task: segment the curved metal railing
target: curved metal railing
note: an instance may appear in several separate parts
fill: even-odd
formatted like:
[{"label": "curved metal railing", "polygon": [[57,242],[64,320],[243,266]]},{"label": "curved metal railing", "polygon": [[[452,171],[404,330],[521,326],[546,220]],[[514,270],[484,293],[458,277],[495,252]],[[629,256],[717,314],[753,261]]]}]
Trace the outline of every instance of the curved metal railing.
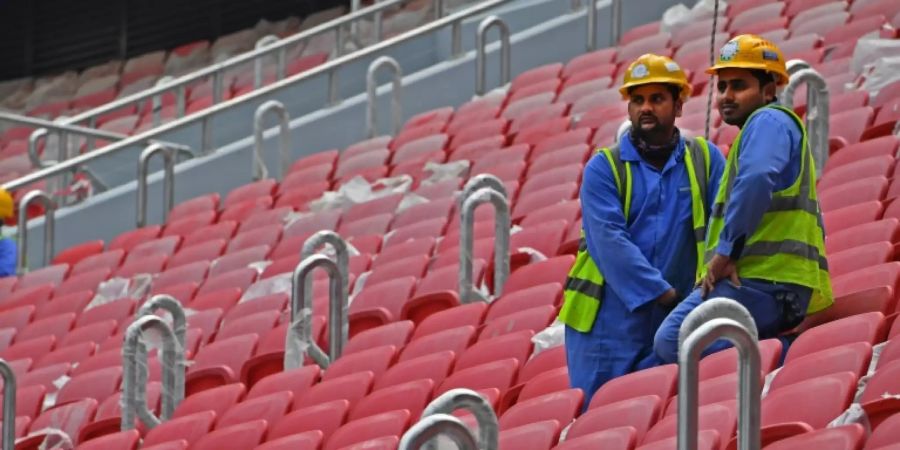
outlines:
[{"label": "curved metal railing", "polygon": [[187,320],[185,312],[180,301],[168,294],[158,294],[153,296],[141,305],[135,314],[136,318],[154,314],[157,309],[163,309],[171,315],[173,332],[179,345],[183,348],[186,346]]},{"label": "curved metal railing", "polygon": [[[254,61],[254,89],[261,88],[264,82],[263,63],[263,58],[256,58]],[[270,34],[259,38],[255,44],[255,49],[257,50],[277,44],[282,40],[278,37]],[[278,52],[276,55],[276,74],[285,74],[285,60],[286,56],[284,52]]]},{"label": "curved metal railing", "polygon": [[253,180],[261,180],[269,177],[269,172],[267,167],[263,158],[263,147],[264,141],[263,137],[265,116],[270,113],[274,113],[277,117],[279,121],[279,146],[281,158],[280,162],[282,170],[281,176],[283,177],[288,173],[291,163],[291,145],[290,118],[287,110],[283,103],[275,100],[269,100],[258,107],[255,112],[254,117],[254,141]]},{"label": "curved metal railing", "polygon": [[[431,401],[422,412],[422,420],[430,416],[445,414],[451,414],[457,410],[464,409],[472,413],[477,421],[479,437],[477,447],[481,450],[497,450],[499,443],[499,428],[497,416],[489,402],[481,395],[470,389],[459,388],[450,390]],[[432,449],[436,446],[432,443],[427,446]]]},{"label": "curved metal railing", "polygon": [[157,154],[161,154],[164,162],[163,201],[163,221],[167,220],[169,212],[174,205],[174,166],[176,162],[177,154],[185,154],[194,157],[188,147],[180,145],[176,146],[156,143],[150,145],[141,152],[138,163],[137,178],[136,226],[140,228],[146,225],[147,205],[147,180],[150,160]]},{"label": "curved metal railing", "polygon": [[493,15],[484,19],[479,25],[476,35],[476,58],[475,62],[476,70],[476,76],[475,93],[480,96],[486,93],[486,45],[485,35],[489,29],[496,26],[499,30],[501,46],[500,50],[501,66],[501,85],[507,85],[511,80],[511,53],[510,30],[507,24],[499,17]]},{"label": "curved metal railing", "polygon": [[475,211],[478,206],[484,203],[489,203],[495,208],[494,265],[494,289],[493,296],[497,297],[502,294],[504,285],[509,275],[510,219],[510,209],[506,196],[490,188],[481,188],[463,200],[461,211],[460,253],[459,272],[459,290],[460,300],[465,303],[481,300],[487,301],[475,288],[473,270],[474,226]]},{"label": "curved metal railing", "polygon": [[27,264],[28,232],[27,224],[28,216],[28,209],[32,203],[38,202],[43,206],[45,211],[43,257],[44,258],[43,265],[49,265],[53,258],[55,242],[55,214],[57,207],[57,203],[45,192],[39,190],[35,190],[27,193],[23,196],[18,205],[17,232],[17,273],[21,275],[28,270]]},{"label": "curved metal railing", "polygon": [[367,69],[366,81],[367,91],[367,113],[366,117],[367,137],[374,138],[378,133],[378,117],[376,104],[377,98],[377,85],[376,76],[378,72],[382,67],[390,68],[392,75],[391,104],[392,112],[392,133],[396,135],[400,132],[402,125],[402,109],[401,98],[403,86],[403,73],[399,63],[394,58],[387,56],[381,56],[372,62]]},{"label": "curved metal railing", "polygon": [[500,193],[506,198],[508,198],[508,193],[504,184],[497,176],[487,173],[489,174],[479,174],[469,179],[464,186],[459,197],[459,206],[461,207],[464,201],[474,193],[483,188],[490,188]]},{"label": "curved metal railing", "polygon": [[16,396],[17,390],[17,382],[15,374],[12,368],[4,359],[0,359],[0,377],[3,381],[3,404],[2,409],[3,413],[2,424],[2,448],[6,448],[13,449],[15,441]]},{"label": "curved metal railing", "polygon": [[[169,419],[184,396],[184,368],[178,363],[184,359],[184,348],[177,343],[174,332],[160,317],[147,315],[137,319],[127,328],[122,352],[123,358],[123,391],[120,402],[121,410],[121,430],[125,431],[134,428],[135,417],[139,418],[148,428],[154,428],[163,421]],[[160,417],[156,417],[146,403],[146,384],[148,377],[147,350],[142,338],[145,332],[151,330],[161,335],[163,341],[162,362],[162,400]]]},{"label": "curved metal railing", "polygon": [[[334,252],[335,261],[342,277],[342,286],[341,295],[345,298],[349,298],[349,251],[348,244],[336,232],[328,230],[320,230],[308,238],[304,243],[301,249],[301,261],[316,253],[320,247],[330,245]],[[308,289],[312,289],[311,278],[308,282]]]},{"label": "curved metal railing", "polygon": [[793,107],[794,94],[801,85],[806,84],[807,88],[807,105],[805,120],[809,138],[808,144],[813,154],[816,164],[816,173],[820,175],[829,155],[829,138],[830,94],[825,80],[814,68],[806,68],[798,70],[791,75],[789,83],[782,93],[782,103],[789,108]]},{"label": "curved metal railing", "polygon": [[428,442],[437,437],[443,435],[451,439],[459,450],[477,450],[474,434],[458,419],[446,414],[436,414],[424,418],[411,427],[402,437],[399,443],[398,450],[419,450]]},{"label": "curved metal railing", "polygon": [[760,450],[760,399],[761,395],[760,376],[760,357],[756,326],[749,312],[736,301],[723,298],[713,298],[703,302],[686,317],[679,332],[679,384],[678,409],[678,450],[696,450],[698,441],[698,414],[699,360],[702,352],[717,339],[727,339],[736,346],[739,356],[738,367],[739,373],[738,396],[738,448],[742,450]]},{"label": "curved metal railing", "polygon": [[789,75],[792,76],[800,70],[812,68],[813,66],[804,60],[798,59],[793,59],[786,62],[786,69]]},{"label": "curved metal railing", "polygon": [[[285,351],[284,370],[302,367],[304,356],[308,354],[319,366],[325,369],[342,354],[343,347],[347,339],[347,298],[342,294],[343,276],[336,263],[325,255],[317,254],[304,258],[294,271],[292,276],[291,325],[287,334]],[[325,269],[329,277],[329,354],[325,354],[312,337],[312,326],[311,322],[313,308],[311,283],[307,283],[311,278],[312,272],[317,268]]]}]

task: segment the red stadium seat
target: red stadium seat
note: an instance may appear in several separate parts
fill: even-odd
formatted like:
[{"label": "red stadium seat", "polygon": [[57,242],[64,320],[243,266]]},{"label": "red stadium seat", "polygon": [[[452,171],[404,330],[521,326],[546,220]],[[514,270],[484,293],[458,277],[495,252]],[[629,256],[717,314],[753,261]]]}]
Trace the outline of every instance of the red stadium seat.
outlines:
[{"label": "red stadium seat", "polygon": [[427,379],[433,381],[436,385],[444,381],[449,372],[454,362],[454,353],[451,351],[441,351],[434,354],[408,360],[398,363],[386,371],[377,381],[374,387],[376,391],[393,386],[405,384],[418,380]]},{"label": "red stadium seat", "polygon": [[149,431],[143,441],[143,448],[175,440],[185,440],[189,445],[195,443],[205,436],[209,434],[216,417],[216,414],[212,411],[205,411],[189,415],[175,418],[165,422]]},{"label": "red stadium seat", "polygon": [[634,435],[637,441],[641,441],[648,430],[656,423],[662,412],[662,401],[658,396],[648,395],[611,403],[587,412],[577,419],[569,430],[566,439],[573,439],[606,430],[621,427],[631,427],[634,431]]},{"label": "red stadium seat", "polygon": [[412,417],[419,417],[430,398],[435,385],[432,379],[424,378],[409,382],[390,386],[372,393],[361,400],[350,413],[349,420],[356,420],[396,410],[408,410]]}]

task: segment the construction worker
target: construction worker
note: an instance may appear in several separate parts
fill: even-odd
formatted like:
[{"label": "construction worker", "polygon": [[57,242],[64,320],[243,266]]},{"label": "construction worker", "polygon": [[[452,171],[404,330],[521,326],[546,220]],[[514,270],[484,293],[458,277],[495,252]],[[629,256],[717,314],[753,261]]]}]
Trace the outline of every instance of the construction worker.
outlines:
[{"label": "construction worker", "polygon": [[[706,72],[717,75],[717,106],[725,123],[741,128],[729,152],[726,169],[717,194],[707,235],[705,266],[698,280],[698,288],[674,309],[657,332],[654,347],[659,357],[668,363],[677,361],[679,329],[686,315],[706,297],[724,297],[736,300],[747,308],[755,320],[760,339],[771,338],[798,325],[807,314],[822,310],[833,303],[825,253],[821,213],[817,203],[815,166],[803,122],[793,111],[777,103],[777,87],[787,84],[789,80],[783,55],[773,43],[754,35],[740,35],[722,47],[716,64]],[[718,341],[706,350],[710,353],[731,346],[725,341]]]},{"label": "construction worker", "polygon": [[654,333],[673,305],[693,287],[701,259],[708,214],[724,165],[724,158],[718,149],[701,138],[686,139],[674,124],[692,90],[683,71],[672,59],[647,53],[628,66],[620,92],[628,107],[631,128],[616,145],[598,150],[585,169],[581,190],[583,235],[577,258],[566,281],[564,305],[558,318],[566,325],[565,343],[571,386],[582,389],[587,396],[586,405],[596,390],[608,380],[658,363],[652,348]]},{"label": "construction worker", "polygon": [[[0,237],[0,277],[16,276],[17,254],[17,248],[16,241],[10,238],[4,237]],[[14,216],[14,203],[12,195],[4,189],[0,189],[0,219],[4,222]]]}]

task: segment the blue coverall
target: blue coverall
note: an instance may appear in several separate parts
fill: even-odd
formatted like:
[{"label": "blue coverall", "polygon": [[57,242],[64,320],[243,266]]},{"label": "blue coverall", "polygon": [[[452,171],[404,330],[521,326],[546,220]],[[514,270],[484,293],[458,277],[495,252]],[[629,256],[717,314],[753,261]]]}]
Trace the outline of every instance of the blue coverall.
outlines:
[{"label": "blue coverall", "polygon": [[[716,253],[735,259],[739,257],[744,243],[753,233],[770,205],[773,193],[787,188],[795,182],[800,172],[802,132],[793,119],[781,111],[767,109],[758,113],[744,125],[738,157],[738,171],[725,212],[724,223]],[[785,328],[793,325],[785,322],[788,317],[803,318],[813,292],[807,287],[755,279],[740,278],[741,287],[736,287],[728,280],[720,280],[707,298],[722,296],[736,300],[746,306],[755,319],[760,339],[775,337]],[[702,301],[700,289],[696,289],[672,311],[657,331],[654,347],[657,354],[664,362],[677,362],[678,334],[683,318]],[[709,346],[704,355],[730,347],[727,341],[721,340]]]},{"label": "blue coverall", "polygon": [[17,248],[16,241],[8,237],[0,238],[0,277],[14,276],[16,275],[17,255]]},{"label": "blue coverall", "polygon": [[[605,277],[600,310],[591,332],[583,333],[566,326],[565,342],[570,378],[573,387],[582,389],[586,395],[585,406],[600,386],[613,378],[658,364],[652,345],[655,331],[670,310],[656,304],[655,299],[672,287],[682,296],[691,290],[695,282],[697,258],[692,221],[692,200],[687,170],[684,163],[685,146],[683,138],[661,170],[644,161],[626,134],[620,143],[622,160],[632,164],[633,190],[629,220],[626,225],[620,198],[608,160],[601,156],[592,158],[586,167],[581,188],[583,224],[589,254]],[[712,205],[724,167],[724,158],[716,147],[710,143],[710,177],[705,199]]]}]

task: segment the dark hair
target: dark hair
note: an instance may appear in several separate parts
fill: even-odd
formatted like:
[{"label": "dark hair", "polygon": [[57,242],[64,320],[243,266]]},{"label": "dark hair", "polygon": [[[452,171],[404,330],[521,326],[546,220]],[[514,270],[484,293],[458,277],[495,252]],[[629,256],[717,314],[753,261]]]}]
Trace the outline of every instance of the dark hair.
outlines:
[{"label": "dark hair", "polygon": [[775,79],[773,75],[769,72],[764,70],[756,69],[751,69],[750,71],[753,76],[758,80],[761,91],[768,83],[775,83]]}]

